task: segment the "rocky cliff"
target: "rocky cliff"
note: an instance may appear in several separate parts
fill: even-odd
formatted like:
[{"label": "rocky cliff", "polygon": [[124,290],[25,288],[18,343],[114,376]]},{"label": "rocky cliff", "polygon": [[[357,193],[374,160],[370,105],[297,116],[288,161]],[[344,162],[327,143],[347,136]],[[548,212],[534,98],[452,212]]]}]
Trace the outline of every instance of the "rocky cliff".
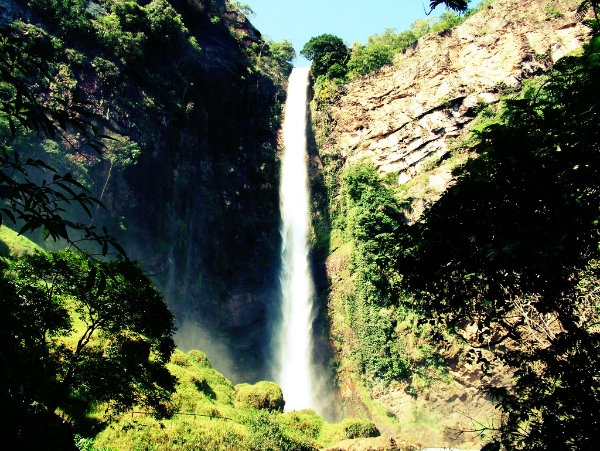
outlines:
[{"label": "rocky cliff", "polygon": [[[313,187],[315,192],[313,222],[317,238],[327,237],[314,243],[318,252],[328,254],[324,260],[329,284],[323,299],[329,312],[330,335],[335,351],[337,381],[346,414],[365,414],[374,418],[382,432],[401,435],[431,446],[478,447],[481,439],[472,430],[491,426],[495,420],[492,401],[481,391],[483,374],[478,364],[470,360],[468,351],[448,348],[443,351],[448,378],[417,387],[401,380],[378,384],[364,382],[356,356],[363,351],[356,325],[351,324],[353,302],[347,300],[356,296],[357,256],[327,216],[340,203],[339,179],[334,175],[359,162],[371,162],[390,185],[411,202],[413,211],[406,211],[407,219],[411,222],[452,183],[452,164],[443,163],[468,135],[477,113],[487,107],[496,108],[502,96],[519,92],[528,79],[566,55],[580,50],[588,32],[575,12],[580,2],[567,0],[496,0],[458,26],[445,33],[427,35],[395,57],[395,62],[372,74],[357,78],[342,86],[329,102],[313,104],[312,111],[316,140],[312,161]],[[420,340],[434,347],[438,338],[424,337],[415,331],[427,324],[415,325],[413,331],[399,320],[388,327],[390,346],[408,346],[399,353],[414,352]],[[365,304],[365,312],[376,310],[373,321],[388,317],[402,318],[393,307]],[[422,176],[423,189],[410,191],[418,176]],[[500,370],[495,374],[496,382],[507,376]],[[381,345],[371,352],[380,353]],[[328,197],[328,206],[321,196]],[[329,226],[330,234],[322,233]]]},{"label": "rocky cliff", "polygon": [[374,74],[356,79],[346,85],[338,101],[327,108],[331,133],[320,151],[337,153],[350,163],[367,158],[373,162],[382,174],[398,173],[398,182],[403,183],[410,179],[431,155],[443,156],[450,150],[451,142],[464,138],[478,106],[497,102],[500,94],[520,87],[522,81],[538,70],[550,67],[557,59],[580,48],[588,31],[576,17],[577,0],[511,0],[494,2],[462,24],[443,34],[430,34],[420,39],[415,45],[396,56],[394,65],[386,66]]},{"label": "rocky cliff", "polygon": [[[235,7],[224,1],[183,0],[142,2],[112,1],[62,1],[52,2],[11,0],[0,4],[1,24],[12,26],[24,36],[40,35],[55,46],[49,69],[53,94],[84,99],[100,132],[112,137],[101,156],[89,150],[74,150],[67,141],[76,142],[76,136],[65,136],[61,157],[52,162],[61,170],[75,172],[107,208],[94,210],[93,224],[106,225],[125,247],[130,258],[141,260],[165,295],[178,323],[177,342],[183,349],[204,348],[219,368],[236,381],[267,378],[269,311],[274,308],[279,236],[278,231],[276,132],[284,90],[281,82],[290,62],[271,61],[263,37]],[[262,47],[262,64],[272,64],[269,74],[259,66],[257,48]]]}]

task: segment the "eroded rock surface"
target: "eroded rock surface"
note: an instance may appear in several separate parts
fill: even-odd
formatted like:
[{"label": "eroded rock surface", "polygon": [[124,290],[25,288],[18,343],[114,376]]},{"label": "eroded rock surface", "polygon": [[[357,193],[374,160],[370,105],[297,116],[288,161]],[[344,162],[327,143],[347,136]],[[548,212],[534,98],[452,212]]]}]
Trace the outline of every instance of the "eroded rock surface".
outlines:
[{"label": "eroded rock surface", "polygon": [[386,66],[375,74],[359,78],[348,84],[345,92],[336,103],[328,108],[332,126],[328,141],[321,151],[339,153],[350,162],[366,158],[373,161],[381,173],[398,173],[400,183],[404,183],[413,176],[428,157],[434,155],[442,156],[449,151],[451,141],[464,135],[478,108],[498,101],[501,93],[520,86],[521,81],[539,68],[547,68],[560,58],[580,48],[588,31],[577,19],[575,11],[579,1],[563,0],[498,0],[482,12],[473,16],[447,34],[425,36],[413,47],[398,55],[394,65]]},{"label": "eroded rock surface", "polygon": [[[401,184],[428,168],[426,189],[418,186],[419,176],[406,186],[405,197],[411,199],[413,211],[409,220],[413,220],[452,183],[452,165],[447,161],[432,168],[428,165],[434,156],[442,157],[449,152],[453,144],[466,136],[479,109],[499,102],[502,95],[519,90],[525,80],[541,69],[550,68],[558,59],[580,49],[587,38],[588,31],[575,12],[580,0],[497,0],[493,4],[444,35],[428,35],[396,58],[395,64],[385,67],[376,73],[356,79],[346,85],[338,99],[316,111],[315,123],[323,128],[315,130],[320,152],[311,159],[317,173],[324,164],[352,163],[365,159],[372,161],[381,174],[393,174]],[[482,443],[478,431],[496,424],[498,418],[489,418],[495,411],[493,402],[482,389],[486,381],[480,367],[462,354],[449,364],[448,379],[416,391],[403,382],[396,381],[389,385],[372,388],[369,393],[370,398],[379,402],[400,425],[398,430],[377,424],[384,434],[401,436],[428,446],[445,446],[466,449],[481,447]],[[371,413],[359,389],[358,373],[347,361],[357,343],[351,329],[335,326],[344,323],[344,317],[334,317],[331,335],[336,341],[336,358],[343,362],[336,370],[342,406],[347,415],[367,416]],[[339,246],[325,261],[328,279],[340,298],[352,295],[353,286],[345,271],[351,251]],[[335,445],[328,450],[398,449],[380,440],[347,441]],[[501,369],[494,373],[494,378],[510,378],[508,372]]]}]

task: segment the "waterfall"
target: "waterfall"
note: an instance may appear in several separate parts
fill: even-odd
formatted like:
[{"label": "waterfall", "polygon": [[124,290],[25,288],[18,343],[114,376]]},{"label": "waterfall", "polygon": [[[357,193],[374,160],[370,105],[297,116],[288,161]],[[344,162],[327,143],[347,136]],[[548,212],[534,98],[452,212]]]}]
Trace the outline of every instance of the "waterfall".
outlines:
[{"label": "waterfall", "polygon": [[276,378],[282,389],[286,403],[286,410],[296,410],[313,407],[311,376],[311,342],[313,314],[312,312],[314,291],[309,261],[309,196],[306,145],[306,106],[309,68],[294,68],[290,76],[289,81],[284,121],[284,147],[280,183],[281,234],[282,238],[280,280],[282,317],[278,340],[278,355],[279,373]]}]

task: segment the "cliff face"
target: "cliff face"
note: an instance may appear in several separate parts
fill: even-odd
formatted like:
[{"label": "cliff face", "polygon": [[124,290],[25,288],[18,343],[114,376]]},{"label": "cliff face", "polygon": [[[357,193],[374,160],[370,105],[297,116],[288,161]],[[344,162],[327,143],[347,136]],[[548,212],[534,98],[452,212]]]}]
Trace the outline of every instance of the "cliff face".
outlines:
[{"label": "cliff face", "polygon": [[570,1],[528,0],[524,1],[508,0],[493,3],[444,35],[428,35],[420,39],[416,45],[397,56],[393,66],[386,66],[375,74],[357,79],[348,84],[338,101],[327,109],[331,122],[331,133],[321,152],[336,152],[350,163],[366,158],[372,160],[382,174],[397,173],[399,183],[405,183],[416,173],[427,158],[433,155],[442,156],[449,151],[451,141],[464,137],[479,105],[497,102],[501,93],[520,86],[521,81],[540,68],[548,68],[559,58],[581,47],[588,30],[576,19],[574,10],[580,2]]},{"label": "cliff face", "polygon": [[[67,159],[55,162],[59,169],[71,170],[72,160],[97,198],[108,208],[95,211],[94,224],[107,226],[126,249],[130,258],[141,260],[147,273],[152,274],[176,316],[178,346],[206,350],[217,367],[234,380],[266,379],[270,311],[275,307],[279,236],[276,170],[276,124],[285,92],[279,81],[256,68],[255,44],[265,45],[261,35],[244,16],[223,1],[182,0],[142,2],[56,2],[22,2],[14,0],[0,4],[1,23],[38,28],[57,39],[59,61],[51,63],[52,85],[88,101],[98,130],[117,139],[107,141],[104,155],[66,150]],[[71,5],[73,17],[53,8],[64,3]]]},{"label": "cliff face", "polygon": [[[469,360],[467,351],[449,347],[442,352],[448,377],[417,388],[401,378],[390,383],[372,384],[362,379],[360,363],[355,356],[365,352],[356,326],[352,324],[351,298],[356,297],[355,279],[359,277],[351,242],[343,242],[342,232],[334,224],[329,235],[321,233],[328,221],[327,214],[341,202],[340,183],[335,177],[342,169],[365,160],[370,161],[393,187],[412,185],[408,182],[427,171],[427,188],[414,195],[410,192],[403,198],[422,208],[435,201],[452,181],[452,165],[440,164],[467,134],[479,110],[498,103],[502,95],[520,91],[525,80],[541,69],[548,69],[561,57],[580,49],[587,36],[587,31],[575,13],[579,1],[513,0],[497,0],[450,31],[443,34],[427,35],[395,58],[394,65],[385,66],[378,72],[353,80],[341,88],[334,100],[312,110],[317,146],[311,161],[314,195],[313,224],[318,238],[327,235],[326,243],[316,242],[317,251],[330,254],[323,259],[329,283],[325,302],[329,313],[330,336],[335,354],[337,383],[346,415],[371,415],[383,432],[412,438],[425,445],[473,448],[481,445],[481,437],[463,431],[471,429],[475,420],[489,425],[495,411],[492,400],[482,392],[483,375],[478,364]],[[427,325],[403,326],[399,320],[389,327],[388,345],[403,348],[398,353],[409,353],[418,348],[418,340],[437,347],[436,339],[420,335],[418,330]],[[375,309],[374,318],[401,317],[399,310],[365,303],[365,316]],[[324,189],[318,186],[324,178],[329,190],[329,199],[322,200]],[[494,376],[497,381],[509,376],[499,370]],[[417,219],[418,213],[407,219]]]}]

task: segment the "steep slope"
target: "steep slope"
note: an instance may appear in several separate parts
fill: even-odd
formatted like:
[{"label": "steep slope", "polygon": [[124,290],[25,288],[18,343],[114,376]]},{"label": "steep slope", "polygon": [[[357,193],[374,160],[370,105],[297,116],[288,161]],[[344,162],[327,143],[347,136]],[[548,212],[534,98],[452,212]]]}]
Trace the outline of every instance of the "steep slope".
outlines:
[{"label": "steep slope", "polygon": [[[328,103],[317,97],[312,110],[315,133],[312,162],[315,199],[313,221],[316,237],[315,254],[324,258],[329,284],[323,284],[322,303],[327,305],[339,387],[346,413],[368,412],[383,431],[412,438],[430,446],[478,447],[482,440],[475,431],[495,424],[492,400],[481,392],[484,376],[469,350],[437,327],[417,317],[400,285],[401,276],[379,270],[398,251],[390,241],[395,223],[416,220],[424,208],[434,202],[452,181],[452,169],[467,157],[460,152],[459,143],[466,138],[477,113],[489,107],[492,112],[501,95],[519,91],[527,78],[535,75],[537,70],[551,67],[560,57],[580,49],[588,33],[574,12],[580,2],[497,0],[448,33],[427,35],[395,58],[395,64],[343,85]],[[498,382],[509,374],[499,368],[493,376]],[[382,175],[388,186],[382,189],[378,174]],[[379,247],[388,253],[369,255]]]},{"label": "steep slope", "polygon": [[60,147],[48,152],[50,144],[28,135],[31,155],[49,159],[57,168],[75,173],[107,207],[94,211],[93,225],[107,225],[128,251],[130,258],[139,260],[160,285],[179,323],[178,343],[184,348],[205,348],[217,366],[235,379],[252,380],[265,377],[269,310],[272,306],[279,237],[277,230],[276,131],[284,92],[283,83],[290,61],[273,58],[262,36],[235,7],[223,1],[155,1],[149,2],[109,1],[92,2],[63,0],[52,3],[34,0],[3,2],[0,8],[3,23],[25,38],[49,43],[55,53],[50,57],[51,95],[69,99],[84,99],[100,132],[110,136],[102,155],[77,147],[78,135],[66,135]]},{"label": "steep slope", "polygon": [[525,1],[496,1],[448,33],[426,35],[412,47],[397,55],[393,66],[386,66],[373,75],[359,78],[347,84],[339,100],[329,105],[326,112],[331,133],[320,149],[321,153],[335,152],[351,163],[367,158],[373,162],[382,174],[398,173],[398,183],[404,183],[416,173],[428,157],[434,155],[441,157],[449,151],[451,141],[465,136],[468,124],[474,117],[479,106],[496,102],[499,94],[519,87],[521,82],[540,68],[548,68],[561,57],[580,48],[588,31],[576,18],[575,10],[580,2],[551,0],[545,1],[529,0]]}]

